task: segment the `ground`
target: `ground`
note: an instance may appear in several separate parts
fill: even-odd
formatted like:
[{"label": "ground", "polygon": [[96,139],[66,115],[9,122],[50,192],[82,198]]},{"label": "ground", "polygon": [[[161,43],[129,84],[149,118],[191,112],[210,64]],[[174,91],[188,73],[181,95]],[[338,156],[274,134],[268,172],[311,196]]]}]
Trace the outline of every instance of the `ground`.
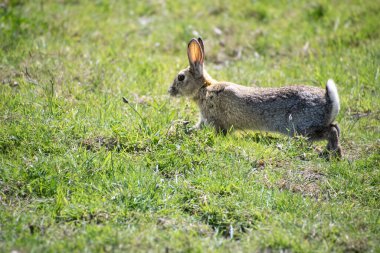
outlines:
[{"label": "ground", "polygon": [[[32,1],[10,0],[0,4],[0,252],[123,252],[127,251],[174,252],[379,252],[380,239],[380,123],[380,31],[378,27],[379,1],[243,1],[101,1]],[[177,72],[187,66],[186,45],[191,38],[200,36],[204,39],[206,50],[206,68],[215,79],[230,81],[249,86],[268,87],[302,84],[324,87],[329,77],[336,81],[341,101],[341,109],[337,119],[341,129],[341,140],[344,156],[341,160],[327,160],[317,155],[326,142],[310,143],[302,137],[290,138],[272,133],[234,132],[225,136],[216,134],[210,127],[194,132],[187,131],[198,120],[198,109],[189,99],[169,98],[166,92]]]}]

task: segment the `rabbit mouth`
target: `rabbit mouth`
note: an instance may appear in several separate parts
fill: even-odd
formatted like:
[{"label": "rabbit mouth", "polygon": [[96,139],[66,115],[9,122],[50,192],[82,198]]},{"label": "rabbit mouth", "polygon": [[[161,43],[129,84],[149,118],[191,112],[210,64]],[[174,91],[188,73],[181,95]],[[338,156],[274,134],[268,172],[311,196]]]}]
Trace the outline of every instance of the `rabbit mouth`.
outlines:
[{"label": "rabbit mouth", "polygon": [[170,87],[168,91],[171,96],[176,96],[180,93],[178,91],[175,87],[171,86],[173,87]]}]

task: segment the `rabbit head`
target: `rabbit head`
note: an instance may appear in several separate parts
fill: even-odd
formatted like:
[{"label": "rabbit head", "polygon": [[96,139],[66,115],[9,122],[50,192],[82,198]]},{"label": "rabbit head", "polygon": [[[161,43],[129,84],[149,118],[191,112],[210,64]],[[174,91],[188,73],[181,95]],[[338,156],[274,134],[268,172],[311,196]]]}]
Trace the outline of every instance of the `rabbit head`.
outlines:
[{"label": "rabbit head", "polygon": [[179,95],[183,96],[194,97],[202,86],[204,86],[204,71],[203,67],[204,63],[204,47],[202,39],[198,38],[199,39],[193,39],[189,42],[188,46],[187,51],[189,62],[189,67],[182,70],[178,73],[169,89],[169,93],[171,96],[175,96]]}]

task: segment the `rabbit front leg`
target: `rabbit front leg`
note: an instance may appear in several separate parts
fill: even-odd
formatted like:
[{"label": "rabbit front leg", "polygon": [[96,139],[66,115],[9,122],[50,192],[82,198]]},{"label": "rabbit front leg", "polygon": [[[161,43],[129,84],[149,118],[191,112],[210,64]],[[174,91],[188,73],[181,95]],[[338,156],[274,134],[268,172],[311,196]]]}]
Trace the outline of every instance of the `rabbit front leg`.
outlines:
[{"label": "rabbit front leg", "polygon": [[198,121],[194,126],[189,129],[189,132],[196,131],[194,130],[199,130],[203,128],[206,122],[205,121],[204,117],[202,115],[201,113]]},{"label": "rabbit front leg", "polygon": [[210,122],[206,120],[206,119],[201,116],[199,120],[195,126],[189,129],[189,132],[202,129],[206,124],[210,124],[211,125],[215,128],[216,132],[220,134],[225,135],[227,134],[228,130],[221,126],[217,124],[218,123],[211,120]]}]

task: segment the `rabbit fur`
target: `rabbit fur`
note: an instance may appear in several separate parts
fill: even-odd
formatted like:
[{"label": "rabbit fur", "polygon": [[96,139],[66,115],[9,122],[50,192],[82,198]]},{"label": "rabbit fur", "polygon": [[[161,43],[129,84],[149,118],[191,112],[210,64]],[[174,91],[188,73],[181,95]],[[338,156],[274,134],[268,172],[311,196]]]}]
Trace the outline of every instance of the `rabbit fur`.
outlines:
[{"label": "rabbit fur", "polygon": [[292,86],[277,88],[266,88],[248,87],[228,82],[219,82],[210,77],[204,68],[204,48],[203,41],[199,38],[190,40],[187,52],[190,66],[180,71],[169,89],[170,96],[184,96],[191,97],[197,104],[200,110],[200,119],[194,128],[200,128],[205,124],[209,124],[215,127],[219,132],[226,133],[231,129],[244,129],[277,132],[291,136],[298,134],[306,136],[311,140],[327,139],[328,143],[327,148],[328,153],[338,157],[342,156],[339,141],[340,131],[338,125],[333,123],[340,109],[340,104],[337,89],[333,79],[328,81],[325,89],[309,86]]}]

